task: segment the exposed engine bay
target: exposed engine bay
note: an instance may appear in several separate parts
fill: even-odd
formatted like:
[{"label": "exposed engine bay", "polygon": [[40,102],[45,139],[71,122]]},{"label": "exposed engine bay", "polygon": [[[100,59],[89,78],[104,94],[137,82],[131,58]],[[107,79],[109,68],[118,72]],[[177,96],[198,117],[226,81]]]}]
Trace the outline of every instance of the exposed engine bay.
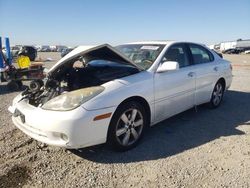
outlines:
[{"label": "exposed engine bay", "polygon": [[63,64],[51,72],[50,71],[45,80],[35,80],[30,83],[30,87],[28,88],[22,93],[23,97],[28,99],[29,103],[34,106],[41,106],[51,99],[64,93],[84,88],[95,86],[99,86],[105,83],[115,79],[131,75],[140,72],[137,68],[124,63],[120,63],[116,60],[105,59],[101,59],[93,57],[83,56],[78,56]]}]

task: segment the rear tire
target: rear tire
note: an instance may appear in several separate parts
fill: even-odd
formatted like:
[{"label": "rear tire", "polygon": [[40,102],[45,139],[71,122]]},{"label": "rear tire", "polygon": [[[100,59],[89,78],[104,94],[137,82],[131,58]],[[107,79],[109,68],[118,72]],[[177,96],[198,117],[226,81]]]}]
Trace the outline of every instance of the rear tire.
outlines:
[{"label": "rear tire", "polygon": [[146,126],[147,121],[146,118],[146,112],[141,104],[137,102],[131,101],[126,103],[125,103],[118,107],[111,120],[108,132],[108,137],[107,141],[110,146],[114,149],[118,151],[125,151],[133,148],[138,144],[142,137]]},{"label": "rear tire", "polygon": [[219,107],[223,98],[224,94],[224,85],[222,81],[218,81],[215,85],[215,86],[213,90],[211,98],[209,103],[209,107],[213,109]]}]

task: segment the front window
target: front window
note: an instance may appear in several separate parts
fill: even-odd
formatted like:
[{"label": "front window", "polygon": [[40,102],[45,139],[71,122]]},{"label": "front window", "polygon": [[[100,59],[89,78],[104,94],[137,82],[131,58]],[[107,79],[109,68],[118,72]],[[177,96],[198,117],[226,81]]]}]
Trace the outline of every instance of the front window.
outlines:
[{"label": "front window", "polygon": [[165,61],[175,61],[179,63],[179,66],[180,68],[185,67],[190,65],[188,58],[187,51],[186,53],[186,48],[184,44],[177,44],[175,45],[174,45],[170,47],[169,48],[165,54],[162,61],[164,62]]},{"label": "front window", "polygon": [[136,64],[146,70],[147,69],[152,65],[161,52],[165,45],[146,44],[129,44],[127,45],[122,45],[115,47],[119,50],[126,56],[130,59]]}]

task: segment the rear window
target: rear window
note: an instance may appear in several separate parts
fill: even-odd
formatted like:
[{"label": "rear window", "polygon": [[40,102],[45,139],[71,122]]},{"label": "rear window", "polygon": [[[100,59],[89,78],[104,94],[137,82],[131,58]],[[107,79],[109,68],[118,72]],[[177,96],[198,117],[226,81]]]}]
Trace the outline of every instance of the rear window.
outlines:
[{"label": "rear window", "polygon": [[194,64],[199,64],[211,62],[215,59],[214,58],[211,52],[205,48],[199,45],[193,44],[189,44],[190,50],[192,54]]}]

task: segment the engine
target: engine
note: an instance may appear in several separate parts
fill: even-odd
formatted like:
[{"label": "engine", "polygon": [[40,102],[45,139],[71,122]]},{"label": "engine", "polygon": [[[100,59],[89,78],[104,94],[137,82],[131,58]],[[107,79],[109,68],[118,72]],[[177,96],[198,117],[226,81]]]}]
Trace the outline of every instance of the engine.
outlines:
[{"label": "engine", "polygon": [[84,67],[80,68],[68,67],[63,67],[47,77],[47,79],[43,80],[35,80],[31,82],[29,87],[21,94],[29,100],[29,104],[36,106],[40,106],[44,104],[51,99],[63,93],[68,92],[75,90],[94,86],[98,86],[115,79],[127,76],[134,74],[138,72],[138,70],[132,67],[120,66],[89,66]]}]

